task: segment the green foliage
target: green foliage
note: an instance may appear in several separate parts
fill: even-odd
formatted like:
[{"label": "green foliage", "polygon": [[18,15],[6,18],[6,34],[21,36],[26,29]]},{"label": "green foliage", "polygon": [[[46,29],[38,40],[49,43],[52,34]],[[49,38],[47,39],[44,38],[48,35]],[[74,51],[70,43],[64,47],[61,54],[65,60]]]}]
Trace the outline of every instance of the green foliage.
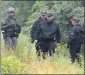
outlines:
[{"label": "green foliage", "polygon": [[[70,71],[71,75],[73,73],[78,73],[83,74],[84,70],[82,66],[82,68],[78,67],[78,65],[77,64],[71,65],[70,62],[69,50],[67,49],[67,45],[65,44],[67,41],[68,36],[68,32],[72,25],[70,21],[70,20],[73,16],[79,19],[81,24],[84,24],[84,7],[82,7],[81,2],[83,1],[2,1],[1,8],[2,8],[1,15],[0,19],[4,18],[6,14],[6,11],[8,7],[14,7],[15,9],[17,19],[19,23],[22,27],[22,32],[19,37],[17,49],[15,51],[11,50],[10,51],[6,51],[7,54],[5,56],[5,54],[2,50],[2,57],[1,61],[2,65],[2,74],[11,74],[15,73],[17,74],[21,73],[25,74],[34,73],[50,73],[48,72],[57,73],[69,73]],[[40,15],[41,12],[46,12],[44,11],[48,12],[52,12],[54,15],[54,20],[58,23],[60,27],[61,33],[62,44],[56,48],[56,52],[54,56],[54,57],[51,58],[53,59],[49,61],[48,59],[45,61],[37,61],[36,56],[36,52],[35,48],[33,44],[31,44],[30,39],[30,30],[35,20],[37,20]],[[84,67],[83,54],[84,56],[83,52],[84,50],[82,45],[81,53],[82,51],[82,63]],[[59,54],[59,58],[58,60],[58,56]],[[5,49],[4,47],[3,51]],[[55,65],[56,63],[57,65],[57,66]],[[2,43],[3,45],[3,42]],[[43,63],[44,62],[46,63]]]},{"label": "green foliage", "polygon": [[22,2],[18,1],[17,2],[15,1],[11,1],[7,3],[5,2],[3,2],[1,3],[6,5],[4,7],[2,4],[3,10],[4,13],[5,9],[6,9],[11,6],[15,7],[16,15],[18,21],[21,26],[22,24],[22,33],[26,34],[30,36],[30,30],[35,20],[37,20],[40,15],[41,12],[52,12],[54,15],[55,21],[59,24],[61,32],[62,38],[62,42],[65,43],[66,43],[67,40],[66,40],[68,37],[68,32],[69,30],[72,26],[71,22],[70,21],[70,20],[73,16],[79,19],[81,24],[84,24],[84,7],[82,5],[82,1],[20,1]]},{"label": "green foliage", "polygon": [[[22,34],[20,34],[19,40],[18,47],[15,51],[13,50],[9,50],[11,51],[6,50],[4,54],[4,51],[2,51],[2,57],[1,61],[2,65],[2,74],[30,74],[39,73],[37,74],[42,73],[51,73],[55,74],[54,73],[58,74],[61,73],[66,74],[64,73],[68,74],[66,73],[71,74],[83,74],[84,70],[83,65],[84,67],[84,59],[83,55],[81,55],[82,59],[82,67],[81,69],[77,63],[73,64],[72,65],[70,59],[69,50],[67,49],[67,45],[65,44],[60,44],[60,46],[57,46],[56,51],[53,57],[52,58],[48,56],[47,59],[48,60],[45,60],[41,59],[40,62],[38,58],[37,60],[36,51],[34,45],[35,44],[31,44],[30,39],[31,38],[27,38],[29,37]],[[50,70],[51,69],[53,70]]]},{"label": "green foliage", "polygon": [[30,36],[30,32],[29,34],[32,24],[33,26],[34,21],[37,20],[40,15],[40,13],[45,11],[48,12],[52,12],[54,15],[55,21],[59,24],[61,32],[62,38],[62,42],[65,43],[66,43],[67,40],[66,40],[68,37],[68,31],[72,26],[71,22],[70,21],[72,17],[75,17],[79,19],[81,24],[84,24],[84,7],[82,7],[81,2],[82,1],[36,1],[34,5],[32,7],[32,12],[30,16],[28,18],[26,24],[27,28],[25,28],[24,32],[27,33],[27,31]]},{"label": "green foliage", "polygon": [[4,74],[8,74],[6,73],[12,74],[20,72],[20,69],[21,63],[16,57],[11,55],[12,56],[4,57],[3,57],[1,61],[2,65],[2,73]]}]

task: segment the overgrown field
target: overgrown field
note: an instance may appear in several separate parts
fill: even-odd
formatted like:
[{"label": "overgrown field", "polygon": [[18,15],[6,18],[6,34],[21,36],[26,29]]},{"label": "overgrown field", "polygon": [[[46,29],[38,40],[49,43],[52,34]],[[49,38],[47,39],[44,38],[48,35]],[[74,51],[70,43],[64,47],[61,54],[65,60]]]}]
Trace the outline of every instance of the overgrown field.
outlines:
[{"label": "overgrown field", "polygon": [[41,57],[41,60],[37,59],[36,52],[36,51],[33,44],[30,43],[30,39],[27,36],[20,34],[20,36],[18,40],[19,42],[18,41],[18,46],[16,50],[15,51],[13,50],[9,50],[9,51],[4,48],[4,42],[2,39],[1,42],[2,40],[1,45],[1,56],[2,56],[1,60],[2,66],[1,65],[2,69],[2,74],[84,74],[84,59],[82,55],[84,54],[81,55],[82,59],[82,67],[79,67],[79,65],[77,63],[71,64],[70,58],[69,51],[66,46],[66,44],[63,45],[62,43],[56,50],[56,52],[54,56],[52,57],[48,57],[47,60],[43,60]]}]

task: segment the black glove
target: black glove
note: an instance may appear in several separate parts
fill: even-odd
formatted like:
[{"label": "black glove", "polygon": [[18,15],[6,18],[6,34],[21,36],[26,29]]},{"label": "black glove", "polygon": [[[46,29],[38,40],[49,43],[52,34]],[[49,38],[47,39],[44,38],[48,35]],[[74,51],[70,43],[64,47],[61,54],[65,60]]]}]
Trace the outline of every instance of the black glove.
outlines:
[{"label": "black glove", "polygon": [[70,46],[70,42],[67,42],[67,48],[71,47]]},{"label": "black glove", "polygon": [[67,44],[67,48],[69,48],[69,44]]}]

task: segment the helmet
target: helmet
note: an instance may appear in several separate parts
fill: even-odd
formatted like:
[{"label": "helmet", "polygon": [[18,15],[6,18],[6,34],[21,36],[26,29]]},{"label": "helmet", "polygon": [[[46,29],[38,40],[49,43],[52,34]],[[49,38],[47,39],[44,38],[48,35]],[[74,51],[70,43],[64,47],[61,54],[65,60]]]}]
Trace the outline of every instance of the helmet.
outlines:
[{"label": "helmet", "polygon": [[44,12],[41,12],[41,15],[46,15],[48,13]]},{"label": "helmet", "polygon": [[11,8],[8,8],[7,12],[14,12],[14,8],[13,7],[9,7]]},{"label": "helmet", "polygon": [[51,13],[47,13],[47,16],[51,16],[50,17],[54,15]]}]

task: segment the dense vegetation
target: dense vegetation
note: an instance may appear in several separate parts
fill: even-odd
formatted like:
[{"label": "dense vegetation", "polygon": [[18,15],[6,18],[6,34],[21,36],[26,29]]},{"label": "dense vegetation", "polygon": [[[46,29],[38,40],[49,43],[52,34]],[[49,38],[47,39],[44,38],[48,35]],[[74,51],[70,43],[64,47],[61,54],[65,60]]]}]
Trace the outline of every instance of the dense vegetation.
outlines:
[{"label": "dense vegetation", "polygon": [[[82,1],[2,1],[1,4],[2,11],[1,12],[1,20],[6,16],[6,12],[7,8],[11,6],[15,8],[16,16],[19,23],[22,27],[22,31],[19,38],[18,46],[16,50],[17,51],[9,50],[11,51],[7,51],[4,47],[4,43],[2,38],[1,44],[2,56],[1,63],[2,61],[2,73],[11,74],[17,73],[21,73],[28,74],[26,73],[37,74],[42,73],[46,74],[50,73],[49,74],[53,73],[54,74],[68,74],[66,73],[75,74],[83,74],[84,72],[84,67],[80,68],[78,64],[76,63],[73,65],[71,64],[70,59],[69,52],[66,46],[67,46],[66,43],[68,36],[68,31],[72,26],[70,20],[73,16],[79,19],[81,24],[83,25],[84,23],[84,7],[82,5]],[[44,60],[39,61],[36,57],[35,49],[33,44],[31,44],[30,39],[30,35],[29,33],[32,25],[35,20],[37,20],[40,15],[41,12],[44,12],[42,11],[51,12],[54,14],[54,18],[57,23],[59,24],[61,32],[62,38],[62,42],[60,46],[56,49],[56,53],[55,53],[54,57],[50,58],[48,56],[48,59],[44,61]],[[82,66],[84,66],[83,50],[84,50],[82,45],[82,50],[81,48],[82,54],[81,53],[82,60]],[[58,55],[57,51],[58,49],[59,53]],[[58,56],[59,54],[59,58],[58,60]],[[22,39],[23,37],[23,41]]]}]

